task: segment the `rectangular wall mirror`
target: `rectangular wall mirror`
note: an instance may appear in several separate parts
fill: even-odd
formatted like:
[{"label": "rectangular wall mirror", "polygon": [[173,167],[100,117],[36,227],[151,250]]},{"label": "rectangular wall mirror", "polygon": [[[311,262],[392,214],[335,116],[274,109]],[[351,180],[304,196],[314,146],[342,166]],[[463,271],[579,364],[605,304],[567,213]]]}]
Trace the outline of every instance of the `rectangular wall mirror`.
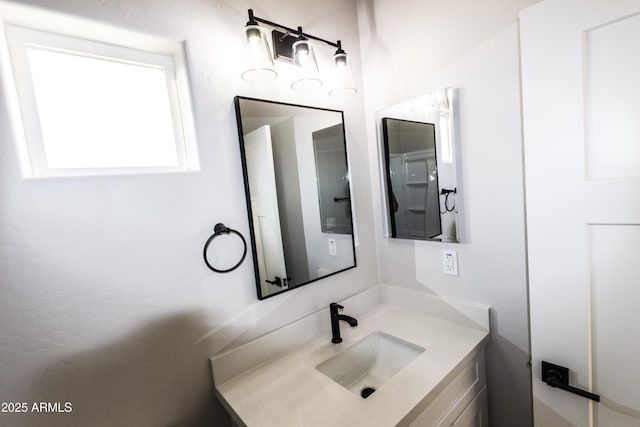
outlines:
[{"label": "rectangular wall mirror", "polygon": [[462,219],[462,187],[455,92],[448,88],[388,108],[378,113],[380,165],[382,173],[385,226],[385,236],[393,238],[450,242],[463,242],[464,230]]},{"label": "rectangular wall mirror", "polygon": [[310,107],[242,97],[235,97],[235,104],[249,218],[258,298],[263,299],[354,267],[356,263],[343,115],[341,111]]}]

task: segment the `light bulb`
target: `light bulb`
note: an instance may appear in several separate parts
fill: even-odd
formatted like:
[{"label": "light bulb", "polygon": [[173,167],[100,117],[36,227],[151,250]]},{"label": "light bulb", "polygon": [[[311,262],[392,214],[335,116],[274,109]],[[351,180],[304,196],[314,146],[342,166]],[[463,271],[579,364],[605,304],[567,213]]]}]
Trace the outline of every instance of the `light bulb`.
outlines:
[{"label": "light bulb", "polygon": [[245,29],[246,36],[248,41],[252,43],[257,43],[261,41],[262,39],[262,34],[260,30],[260,27],[256,26],[246,26]]},{"label": "light bulb", "polygon": [[296,56],[301,58],[309,55],[309,45],[307,40],[303,40],[299,40],[295,42],[294,42],[292,46]]},{"label": "light bulb", "polygon": [[347,64],[347,59],[346,54],[338,54],[334,55],[334,64],[337,70],[338,69],[342,69],[346,68]]}]

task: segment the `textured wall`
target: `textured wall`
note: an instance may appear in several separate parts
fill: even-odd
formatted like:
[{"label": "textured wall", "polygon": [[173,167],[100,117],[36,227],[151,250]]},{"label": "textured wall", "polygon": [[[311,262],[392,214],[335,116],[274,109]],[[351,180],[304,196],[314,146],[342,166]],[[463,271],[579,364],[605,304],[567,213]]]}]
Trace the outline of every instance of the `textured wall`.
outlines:
[{"label": "textured wall", "polygon": [[[346,50],[353,55],[356,74],[360,73],[356,3],[331,0],[302,5],[292,0],[267,0],[254,5],[246,1],[216,0],[40,0],[31,4],[177,40],[186,40],[194,102],[195,118],[202,171],[190,173],[21,180],[4,102],[0,102],[0,370],[0,401],[72,401],[72,414],[0,415],[0,426],[108,425],[163,426],[225,425],[227,418],[213,398],[207,357],[223,349],[235,346],[377,283],[367,150],[361,94],[341,106],[324,94],[317,96],[294,94],[283,81],[265,89],[248,86],[239,78],[241,61],[236,51],[241,43],[247,8],[253,6],[257,15],[292,26],[303,25],[306,31],[329,38],[341,38]],[[202,245],[218,221],[249,234],[233,104],[233,95],[245,95],[345,110],[359,233],[358,268],[260,303],[256,297],[251,257],[237,271],[221,276],[206,269],[201,257]]]},{"label": "textured wall", "polygon": [[[465,192],[466,241],[462,245],[382,239],[382,225],[379,217],[375,217],[380,281],[449,297],[491,305],[492,340],[487,349],[487,368],[491,425],[508,427],[532,425],[530,372],[527,366],[529,346],[520,105],[518,31],[516,22],[518,10],[536,0],[478,1],[411,0],[398,7],[398,3],[387,0],[359,0],[358,4],[360,21],[366,103],[368,122],[373,120],[376,111],[446,86],[457,88],[459,93],[463,180]],[[444,276],[441,270],[441,249],[458,250],[460,276]],[[380,183],[376,157],[371,158],[374,207],[379,206]],[[372,154],[376,143],[375,126],[367,129]]]}]

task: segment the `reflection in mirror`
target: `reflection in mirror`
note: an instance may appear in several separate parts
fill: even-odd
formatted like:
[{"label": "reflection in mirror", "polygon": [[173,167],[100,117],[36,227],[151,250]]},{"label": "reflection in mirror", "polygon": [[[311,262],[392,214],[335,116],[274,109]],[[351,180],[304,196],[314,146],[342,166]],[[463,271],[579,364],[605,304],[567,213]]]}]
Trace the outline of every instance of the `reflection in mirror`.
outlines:
[{"label": "reflection in mirror", "polygon": [[236,97],[235,102],[249,216],[258,299],[263,299],[356,266],[348,176],[343,114],[339,111],[308,107],[242,97]]},{"label": "reflection in mirror", "polygon": [[348,182],[344,167],[347,163],[346,153],[344,141],[344,131],[341,123],[327,128],[321,129],[312,133],[316,165],[320,210],[322,231],[326,233],[352,234],[351,214]]},{"label": "reflection in mirror", "polygon": [[382,119],[385,156],[385,163],[387,167],[387,187],[389,203],[389,217],[391,229],[391,237],[411,239],[435,238],[442,235],[436,162],[435,124],[387,118]]},{"label": "reflection in mirror", "polygon": [[380,157],[384,188],[385,216],[385,237],[452,242],[459,242],[463,240],[464,229],[462,219],[462,181],[460,175],[459,145],[456,128],[457,124],[455,94],[452,89],[446,89],[387,108],[378,113]]}]

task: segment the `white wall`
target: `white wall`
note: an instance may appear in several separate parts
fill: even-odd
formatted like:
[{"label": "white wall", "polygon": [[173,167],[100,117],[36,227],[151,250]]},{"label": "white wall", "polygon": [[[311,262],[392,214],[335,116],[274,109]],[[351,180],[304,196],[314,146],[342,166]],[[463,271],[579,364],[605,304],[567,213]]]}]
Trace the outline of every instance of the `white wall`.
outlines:
[{"label": "white wall", "polygon": [[[0,347],[0,401],[72,401],[71,415],[0,414],[0,424],[20,426],[115,425],[224,425],[228,418],[214,401],[207,358],[224,349],[238,345],[377,283],[369,177],[362,94],[340,105],[324,94],[317,96],[294,94],[283,81],[267,88],[250,87],[240,79],[241,59],[238,55],[247,8],[253,7],[256,15],[292,26],[302,25],[308,32],[330,38],[339,37],[352,57],[356,75],[360,72],[356,4],[335,0],[301,4],[292,0],[268,0],[257,3],[244,0],[132,0],[89,2],[81,0],[34,0],[29,3],[177,40],[186,40],[202,171],[191,173],[21,180],[4,102],[0,102]],[[249,235],[233,101],[237,94],[345,110],[347,139],[352,160],[352,174],[360,242],[355,269],[264,301],[257,301],[251,258],[231,274],[219,275],[208,270],[201,259],[202,246],[218,221]]]},{"label": "white wall", "polygon": [[[520,106],[517,11],[535,0],[492,2],[467,0],[458,2],[413,0],[402,3],[403,7],[389,0],[358,0],[360,22],[367,115],[375,212],[381,207],[378,166],[374,148],[376,143],[375,126],[371,123],[377,111],[402,101],[448,86],[458,88],[461,121],[462,171],[465,194],[466,244],[450,244],[383,239],[381,215],[375,217],[380,282],[491,305],[492,334],[487,353],[488,384],[491,425],[508,427],[532,425],[530,373],[527,364],[529,357],[528,324]],[[446,276],[441,272],[440,253],[445,248],[458,250],[460,277]]]}]

